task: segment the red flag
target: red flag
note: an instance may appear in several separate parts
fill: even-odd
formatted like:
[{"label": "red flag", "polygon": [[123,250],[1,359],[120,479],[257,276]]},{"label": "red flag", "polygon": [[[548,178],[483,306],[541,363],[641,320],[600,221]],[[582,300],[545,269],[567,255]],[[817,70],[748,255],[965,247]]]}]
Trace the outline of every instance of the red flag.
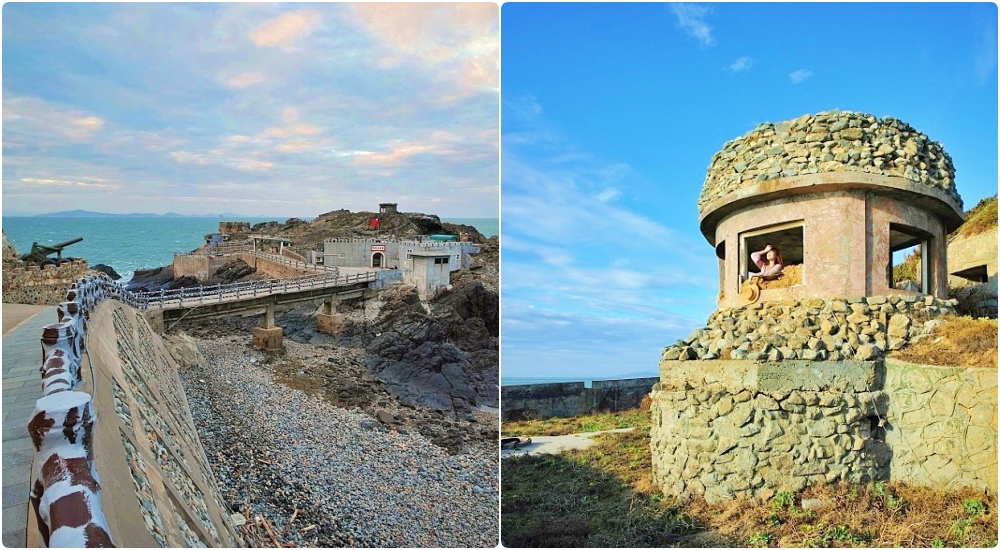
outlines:
[{"label": "red flag", "polygon": [[376,228],[380,224],[380,220],[377,218],[375,218],[370,220],[369,224],[370,228]]}]

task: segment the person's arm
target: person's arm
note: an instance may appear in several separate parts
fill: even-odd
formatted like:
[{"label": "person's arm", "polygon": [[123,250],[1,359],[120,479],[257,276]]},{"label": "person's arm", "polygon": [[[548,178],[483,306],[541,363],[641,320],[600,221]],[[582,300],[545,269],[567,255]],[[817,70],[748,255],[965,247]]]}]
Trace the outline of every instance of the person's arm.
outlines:
[{"label": "person's arm", "polygon": [[750,257],[759,270],[762,269],[765,263],[761,258],[761,255],[765,253],[765,251],[761,251],[757,252],[752,252]]}]

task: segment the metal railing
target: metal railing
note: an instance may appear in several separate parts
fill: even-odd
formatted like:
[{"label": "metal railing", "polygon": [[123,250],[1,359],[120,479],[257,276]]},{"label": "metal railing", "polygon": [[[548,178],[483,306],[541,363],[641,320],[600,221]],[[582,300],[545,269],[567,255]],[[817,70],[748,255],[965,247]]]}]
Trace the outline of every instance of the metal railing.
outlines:
[{"label": "metal railing", "polygon": [[281,279],[275,279],[263,281],[252,281],[184,288],[147,293],[138,293],[126,292],[131,295],[136,305],[130,304],[139,309],[157,308],[162,309],[176,309],[201,305],[232,302],[280,294],[377,281],[377,272],[370,271],[361,273],[343,276],[338,274],[328,273]]}]

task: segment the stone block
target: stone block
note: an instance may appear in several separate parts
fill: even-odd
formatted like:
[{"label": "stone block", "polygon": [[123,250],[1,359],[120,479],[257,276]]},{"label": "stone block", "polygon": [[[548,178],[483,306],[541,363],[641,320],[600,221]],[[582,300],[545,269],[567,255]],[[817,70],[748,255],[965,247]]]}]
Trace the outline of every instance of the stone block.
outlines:
[{"label": "stone block", "polygon": [[283,329],[279,327],[266,328],[258,327],[251,328],[252,342],[255,347],[262,349],[281,349],[283,340]]}]

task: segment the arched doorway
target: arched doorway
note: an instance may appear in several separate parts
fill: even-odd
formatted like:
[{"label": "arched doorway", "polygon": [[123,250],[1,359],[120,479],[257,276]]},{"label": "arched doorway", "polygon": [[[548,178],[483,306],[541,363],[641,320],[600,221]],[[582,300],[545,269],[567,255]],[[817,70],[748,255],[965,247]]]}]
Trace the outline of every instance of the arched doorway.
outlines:
[{"label": "arched doorway", "polygon": [[377,252],[372,255],[371,267],[375,268],[382,267],[384,262],[384,256],[382,252]]}]

